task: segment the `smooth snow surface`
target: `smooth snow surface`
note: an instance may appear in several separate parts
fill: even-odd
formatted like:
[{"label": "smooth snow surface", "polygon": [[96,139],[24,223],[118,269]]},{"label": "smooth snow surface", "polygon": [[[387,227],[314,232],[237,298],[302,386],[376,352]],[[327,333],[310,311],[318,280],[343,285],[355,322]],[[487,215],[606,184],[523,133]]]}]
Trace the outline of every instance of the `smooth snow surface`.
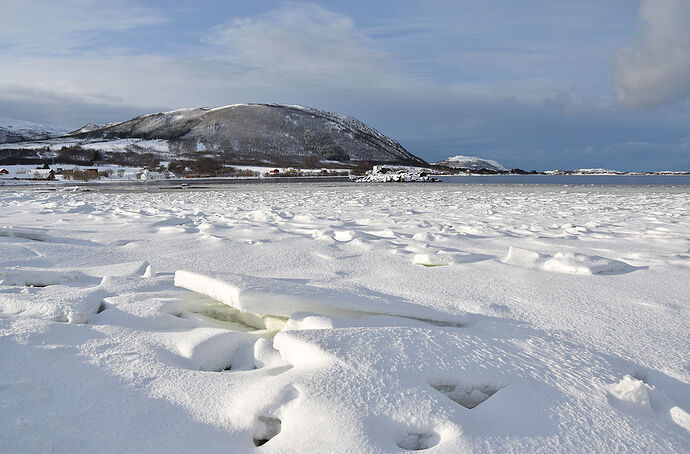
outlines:
[{"label": "smooth snow surface", "polygon": [[622,452],[687,453],[690,445],[690,195],[685,187],[502,186],[297,184],[269,183],[166,191],[97,187],[88,192],[4,187],[0,193],[0,453],[253,453],[541,452],[545,453]]}]

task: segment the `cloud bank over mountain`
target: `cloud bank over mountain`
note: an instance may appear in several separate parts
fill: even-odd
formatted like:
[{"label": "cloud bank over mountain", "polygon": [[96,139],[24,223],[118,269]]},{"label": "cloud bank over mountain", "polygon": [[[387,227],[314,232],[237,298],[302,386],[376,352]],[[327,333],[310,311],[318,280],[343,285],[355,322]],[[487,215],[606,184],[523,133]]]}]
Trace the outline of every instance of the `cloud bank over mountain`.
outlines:
[{"label": "cloud bank over mountain", "polygon": [[[92,0],[66,0],[58,6],[39,7],[35,1],[12,1],[0,17],[0,116],[77,128],[86,123],[121,121],[144,113],[181,108],[255,102],[307,105],[356,117],[398,140],[412,152],[432,162],[457,154],[497,159],[510,167],[610,167],[624,158],[631,168],[678,169],[690,168],[687,151],[688,106],[678,102],[688,92],[687,29],[683,27],[688,8],[678,0],[644,0],[640,12],[626,3],[596,1],[546,3],[534,0],[519,4],[505,0],[483,4],[468,1],[446,2],[383,1],[371,5],[261,1],[236,4],[213,0],[172,8],[167,3],[152,1],[145,8],[128,0],[115,0],[106,4]],[[651,26],[638,32],[640,17]]]},{"label": "cloud bank over mountain", "polygon": [[643,109],[656,107],[685,98],[690,94],[690,3],[686,0],[643,0],[640,9],[641,30],[638,44],[621,52],[616,59],[615,86],[617,99],[626,106]]}]

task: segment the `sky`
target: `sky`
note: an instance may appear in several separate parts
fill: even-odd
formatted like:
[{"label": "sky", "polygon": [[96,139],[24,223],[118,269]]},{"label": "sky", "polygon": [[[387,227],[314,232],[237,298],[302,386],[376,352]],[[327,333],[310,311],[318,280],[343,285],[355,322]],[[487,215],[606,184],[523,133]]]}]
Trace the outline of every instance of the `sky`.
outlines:
[{"label": "sky", "polygon": [[352,115],[399,141],[411,152],[431,162],[460,154],[495,159],[510,168],[536,169],[611,168],[622,170],[690,170],[690,0],[424,0],[339,1],[305,2],[210,0],[183,1],[83,0],[0,0],[0,116],[74,128],[93,122],[123,121],[140,114],[185,107],[216,106],[245,102],[267,102],[299,104]]}]

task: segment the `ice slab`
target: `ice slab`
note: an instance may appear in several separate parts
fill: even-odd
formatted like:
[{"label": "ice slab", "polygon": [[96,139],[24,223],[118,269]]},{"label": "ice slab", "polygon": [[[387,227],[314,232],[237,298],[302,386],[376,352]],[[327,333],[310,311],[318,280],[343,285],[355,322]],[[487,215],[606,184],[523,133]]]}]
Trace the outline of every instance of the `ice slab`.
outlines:
[{"label": "ice slab", "polygon": [[10,268],[8,269],[0,269],[0,285],[9,286],[43,287],[61,284],[83,280],[87,278],[85,274],[79,271],[59,271],[40,269],[16,268]]},{"label": "ice slab", "polygon": [[338,316],[360,316],[365,314],[392,315],[434,321],[441,321],[460,324],[458,317],[434,309],[400,301],[390,301],[378,294],[374,294],[363,289],[359,292],[351,292],[318,286],[303,280],[291,279],[264,278],[230,273],[198,273],[179,269],[175,274],[174,284],[178,286],[204,295],[238,309],[257,314],[270,314],[283,317],[288,317],[298,312],[311,312],[319,314]]},{"label": "ice slab", "polygon": [[48,238],[44,231],[38,229],[18,228],[13,227],[9,226],[0,226],[0,237],[12,237],[28,239],[36,241],[44,241]]},{"label": "ice slab", "polygon": [[138,275],[143,275],[149,266],[148,262],[144,261],[137,261],[108,265],[91,267],[52,269],[22,267],[0,268],[0,285],[13,286],[28,286],[43,287],[80,281],[85,283],[94,281],[94,278],[101,278],[106,276],[121,277],[126,277]]}]

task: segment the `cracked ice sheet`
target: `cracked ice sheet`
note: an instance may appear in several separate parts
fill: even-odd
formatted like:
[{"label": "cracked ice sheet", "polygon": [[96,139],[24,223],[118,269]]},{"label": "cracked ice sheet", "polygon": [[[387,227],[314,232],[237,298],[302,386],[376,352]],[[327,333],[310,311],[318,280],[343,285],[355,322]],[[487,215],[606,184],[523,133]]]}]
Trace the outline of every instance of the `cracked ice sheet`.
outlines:
[{"label": "cracked ice sheet", "polygon": [[[690,255],[687,188],[461,187],[447,185],[367,188],[344,185],[238,185],[213,191],[85,192],[0,191],[1,226],[46,233],[44,242],[13,235],[0,236],[1,268],[10,278],[1,297],[41,310],[0,313],[0,428],[0,452],[197,452],[270,452],[398,452],[430,446],[429,452],[684,452],[689,443],[688,310]],[[464,322],[461,327],[441,326],[391,315],[324,314],[324,304],[308,306],[312,313],[293,313],[283,332],[271,339],[254,332],[227,331],[221,321],[207,318],[203,298],[173,284],[176,270],[209,271],[225,275],[258,276],[247,283],[290,293],[277,283],[291,282],[332,291],[360,308],[370,304],[397,309],[392,313],[430,318],[432,311]],[[43,303],[66,308],[93,290],[106,306],[100,314],[90,310],[87,324],[74,325],[51,319]],[[542,261],[560,254],[590,266],[600,259],[629,265],[625,272],[582,274],[544,269]],[[651,410],[628,405],[610,392],[627,376],[644,384]],[[498,391],[470,410],[432,387]],[[43,271],[45,288],[24,288],[20,270]],[[417,255],[453,257],[445,267],[423,267],[414,263]],[[503,263],[511,247],[531,252],[536,259]],[[253,437],[271,438],[258,449]],[[143,262],[148,261],[156,272],[144,273]]]}]

